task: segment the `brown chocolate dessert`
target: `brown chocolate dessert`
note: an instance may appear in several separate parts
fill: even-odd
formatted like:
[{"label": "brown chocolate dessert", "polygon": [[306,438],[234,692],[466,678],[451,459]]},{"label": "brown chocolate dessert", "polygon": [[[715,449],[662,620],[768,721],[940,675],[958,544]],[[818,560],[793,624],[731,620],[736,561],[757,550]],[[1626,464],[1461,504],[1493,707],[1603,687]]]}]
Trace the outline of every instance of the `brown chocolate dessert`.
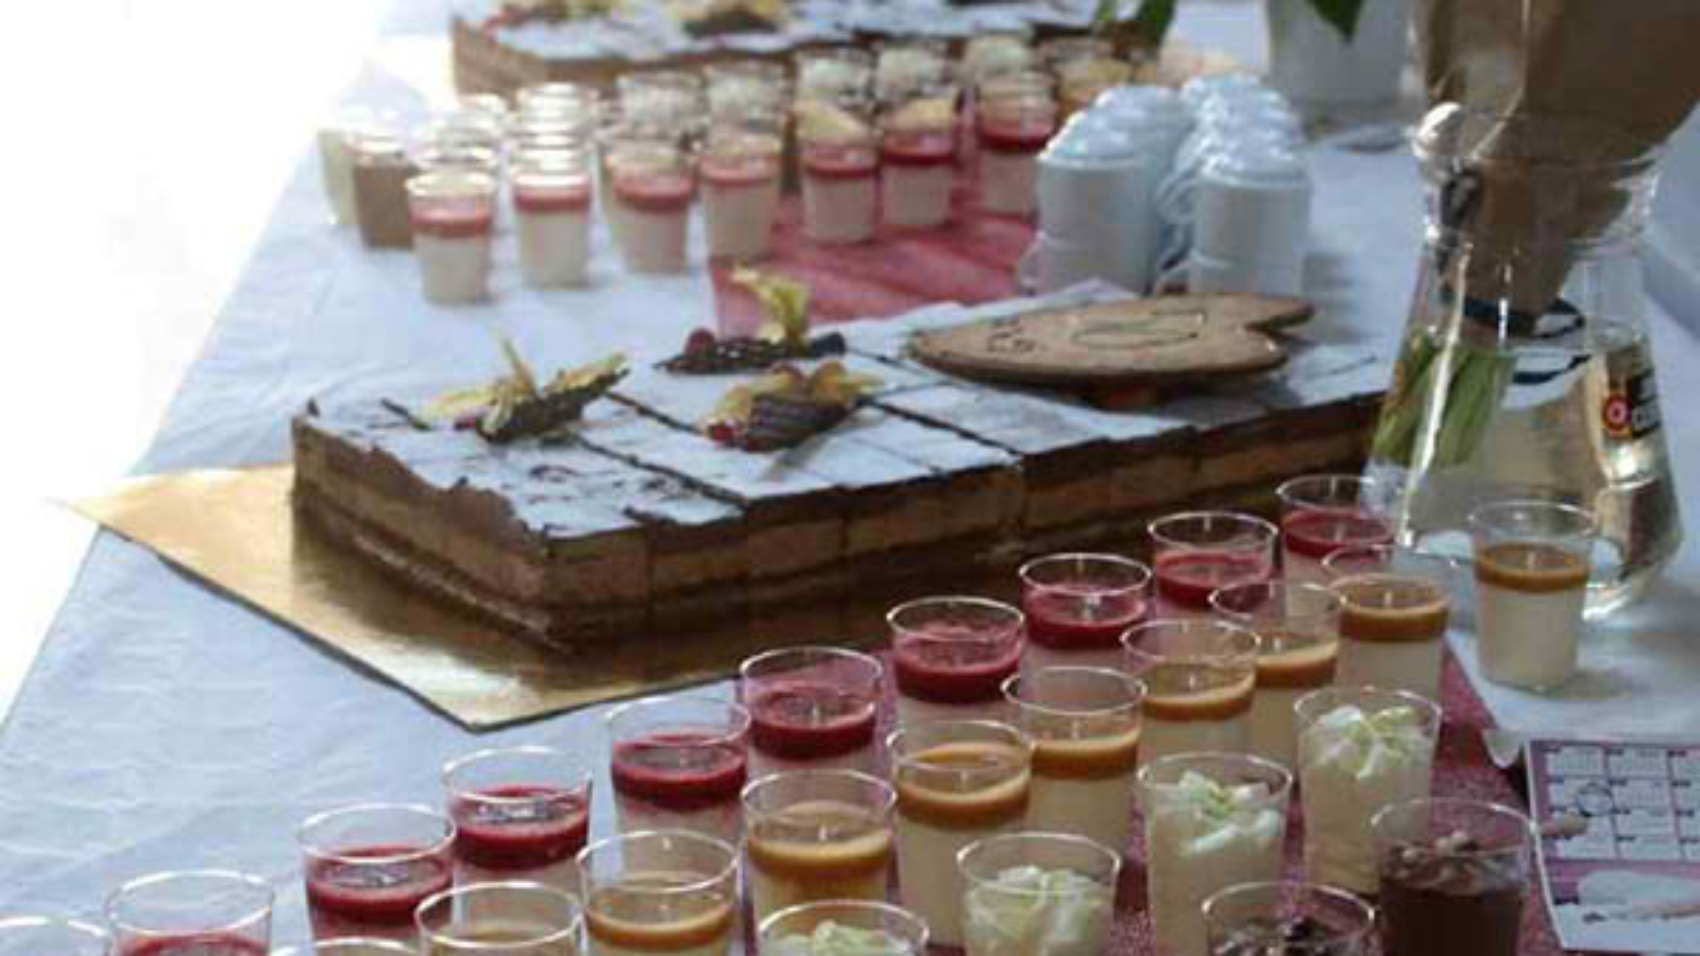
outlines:
[{"label": "brown chocolate dessert", "polygon": [[1484,852],[1468,834],[1458,832],[1427,844],[1405,843],[1390,848],[1383,860],[1380,879],[1381,926],[1384,956],[1436,956],[1440,954],[1467,953],[1471,956],[1516,956],[1525,892],[1522,870],[1513,854]]}]

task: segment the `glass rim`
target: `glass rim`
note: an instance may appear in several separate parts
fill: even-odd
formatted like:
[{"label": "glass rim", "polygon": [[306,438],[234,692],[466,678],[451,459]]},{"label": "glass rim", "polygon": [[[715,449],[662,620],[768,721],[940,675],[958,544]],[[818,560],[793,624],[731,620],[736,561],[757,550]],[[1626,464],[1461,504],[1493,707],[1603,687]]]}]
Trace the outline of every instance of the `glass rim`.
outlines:
[{"label": "glass rim", "polygon": [[445,762],[441,769],[440,776],[446,792],[452,797],[493,805],[517,806],[552,799],[551,795],[511,796],[494,795],[469,790],[455,783],[454,778],[457,773],[491,758],[518,756],[561,759],[575,782],[564,790],[571,793],[590,789],[594,775],[582,766],[571,753],[560,748],[539,744],[522,744],[509,747],[493,747],[476,750]]},{"label": "glass rim", "polygon": [[[426,897],[415,908],[412,915],[415,928],[426,939],[437,941],[451,948],[473,951],[501,951],[522,950],[576,938],[584,922],[584,906],[578,896],[534,880],[500,880],[452,886]],[[513,891],[542,894],[569,903],[572,916],[569,925],[520,940],[495,942],[467,940],[427,924],[425,917],[427,911],[439,905],[494,890]]]},{"label": "glass rim", "polygon": [[1093,883],[1112,893],[1116,893],[1123,864],[1122,854],[1098,842],[1077,834],[1038,830],[1025,830],[1017,832],[996,834],[978,839],[965,846],[955,854],[956,869],[968,884],[996,889],[1000,893],[1032,899],[1058,895],[1047,891],[1024,888],[1004,887],[970,869],[969,859],[977,853],[999,845],[1027,843],[1064,844],[1086,851],[1110,862],[1110,872],[1106,883],[1089,876]]},{"label": "glass rim", "polygon": [[1209,895],[1200,906],[1201,914],[1207,928],[1211,925],[1218,909],[1239,896],[1271,892],[1284,899],[1290,894],[1323,898],[1343,905],[1362,917],[1362,924],[1347,931],[1333,932],[1330,938],[1313,944],[1297,943],[1301,953],[1310,952],[1320,956],[1332,952],[1339,944],[1366,940],[1376,929],[1379,917],[1377,909],[1356,894],[1333,885],[1305,880],[1261,880],[1231,884]]},{"label": "glass rim", "polygon": [[841,898],[818,900],[791,905],[773,912],[759,922],[756,928],[758,944],[762,938],[772,933],[782,921],[824,910],[862,910],[876,913],[889,918],[914,930],[915,941],[920,945],[916,953],[924,953],[930,936],[930,928],[925,921],[912,911],[882,900]]},{"label": "glass rim", "polygon": [[1205,548],[1220,548],[1228,545],[1213,543],[1201,543],[1177,539],[1161,532],[1161,528],[1178,522],[1203,520],[1228,522],[1253,529],[1258,533],[1260,539],[1243,546],[1248,549],[1267,546],[1279,538],[1279,528],[1273,523],[1258,516],[1240,512],[1213,510],[1193,510],[1171,513],[1152,520],[1147,523],[1146,529],[1154,544],[1181,549],[1194,550]]},{"label": "glass rim", "polygon": [[[999,686],[1004,700],[1021,711],[1059,718],[1105,718],[1141,712],[1148,689],[1144,681],[1123,671],[1111,668],[1074,665],[1063,665],[1039,668],[1031,673],[1015,673],[1004,679]],[[1027,700],[1017,695],[1016,690],[1026,681],[1043,674],[1089,674],[1095,677],[1114,677],[1128,690],[1130,697],[1126,702],[1099,707],[1066,707]]]},{"label": "glass rim", "polygon": [[682,693],[645,696],[621,703],[608,711],[603,717],[605,729],[613,736],[615,722],[626,715],[671,703],[684,703],[688,705],[710,705],[717,708],[724,708],[731,717],[731,726],[723,732],[717,730],[703,736],[700,741],[705,744],[734,744],[746,738],[750,731],[752,720],[750,713],[742,704],[734,700],[725,700],[703,694]]},{"label": "glass rim", "polygon": [[1319,501],[1299,497],[1301,490],[1325,482],[1329,485],[1342,484],[1356,487],[1360,496],[1366,491],[1378,494],[1385,494],[1390,490],[1385,482],[1371,476],[1344,472],[1330,473],[1325,472],[1298,476],[1282,482],[1276,489],[1276,497],[1285,506],[1308,510],[1326,510],[1345,506],[1337,503]]},{"label": "glass rim", "polygon": [[[946,719],[912,721],[902,724],[888,734],[885,741],[888,755],[893,771],[901,766],[928,768],[930,764],[916,764],[914,753],[902,754],[900,746],[913,731],[932,729],[936,730],[950,727],[964,729],[971,728],[1011,737],[1007,742],[1023,750],[1030,759],[1036,745],[1030,735],[1014,725],[999,721],[984,719]],[[932,746],[956,742],[946,740]]]},{"label": "glass rim", "polygon": [[[304,854],[316,860],[362,865],[405,862],[430,858],[446,852],[455,840],[458,830],[450,817],[425,804],[408,803],[368,802],[341,806],[311,814],[298,825],[295,834],[297,843]],[[444,831],[443,835],[426,846],[400,853],[379,856],[351,854],[347,852],[315,846],[307,832],[333,819],[380,812],[389,813],[396,812],[440,823]]]},{"label": "glass rim", "polygon": [[[738,668],[739,681],[761,679],[769,675],[751,675],[751,669],[789,655],[817,655],[829,659],[850,661],[871,666],[875,682],[883,679],[885,668],[878,658],[864,652],[837,646],[821,644],[807,644],[776,648],[756,653],[741,661]],[[775,671],[777,675],[790,671]]]},{"label": "glass rim", "polygon": [[405,185],[408,196],[412,199],[489,199],[496,194],[496,178],[490,174],[473,168],[444,167],[421,172],[407,179]]},{"label": "glass rim", "polygon": [[[1420,577],[1432,580],[1444,575],[1445,585],[1450,589],[1460,572],[1459,560],[1449,556],[1391,544],[1372,545],[1354,545],[1338,549],[1322,559],[1322,567],[1330,576],[1331,587],[1348,578],[1373,577]],[[1341,569],[1350,558],[1360,560],[1373,554],[1385,566],[1359,571]],[[1398,570],[1391,566],[1400,558],[1412,559],[1437,573],[1428,576],[1419,570]]]},{"label": "glass rim", "polygon": [[1135,582],[1110,588],[1107,592],[1117,594],[1141,590],[1153,581],[1153,573],[1150,567],[1143,562],[1120,555],[1104,552],[1058,552],[1033,558],[1020,565],[1017,571],[1018,578],[1024,586],[1045,589],[1067,589],[1067,584],[1050,583],[1032,580],[1031,574],[1036,570],[1055,563],[1073,562],[1080,563],[1090,562],[1111,565],[1134,572]]},{"label": "glass rim", "polygon": [[[1594,511],[1569,503],[1534,499],[1506,499],[1482,504],[1471,510],[1465,521],[1471,532],[1547,541],[1585,541],[1593,539],[1598,534],[1598,518]],[[1532,530],[1522,533],[1493,523],[1491,518],[1501,513],[1508,513],[1518,509],[1536,509],[1551,514],[1563,515],[1567,519],[1576,522],[1577,526],[1564,531]]]},{"label": "glass rim", "polygon": [[[717,838],[690,830],[673,828],[637,830],[613,835],[587,844],[573,858],[582,875],[589,877],[592,870],[591,862],[600,853],[614,848],[649,840],[666,839],[691,843],[725,854],[726,864],[714,873],[689,883],[659,887],[645,886],[640,892],[647,896],[675,897],[705,892],[736,876],[739,862],[739,853],[732,845]],[[589,910],[588,901],[591,895],[586,891],[584,909]],[[593,885],[597,880],[588,878],[581,881]]]},{"label": "glass rim", "polygon": [[[1026,626],[1026,616],[1018,607],[995,599],[969,595],[952,594],[922,597],[903,602],[889,609],[884,617],[891,632],[916,633],[914,628],[900,625],[898,619],[907,612],[933,605],[965,605],[981,610],[990,611],[1013,618],[1014,623],[1011,629],[1019,634]],[[952,641],[959,638],[934,637],[929,640]]]},{"label": "glass rim", "polygon": [[823,780],[837,780],[872,787],[872,792],[879,794],[878,805],[871,807],[881,819],[886,818],[894,811],[897,798],[896,790],[888,781],[864,772],[846,768],[806,767],[800,769],[786,770],[765,774],[748,781],[739,792],[740,805],[745,812],[767,817],[785,812],[785,807],[769,810],[753,807],[750,802],[759,792],[781,783],[802,779]]},{"label": "glass rim", "polygon": [[1337,616],[1344,607],[1345,599],[1331,587],[1311,581],[1284,579],[1235,582],[1213,590],[1207,598],[1211,610],[1233,623],[1254,631],[1247,623],[1259,619],[1260,610],[1241,610],[1225,606],[1228,600],[1223,596],[1228,592],[1260,590],[1270,593],[1267,600],[1273,602],[1276,594],[1285,595],[1295,591],[1315,595],[1328,601],[1327,609],[1297,614],[1285,607],[1267,616],[1285,621],[1322,619]]},{"label": "glass rim", "polygon": [[1538,846],[1541,838],[1539,830],[1531,817],[1516,808],[1497,802],[1460,797],[1444,797],[1426,796],[1401,800],[1386,805],[1370,817],[1369,824],[1371,833],[1379,839],[1386,838],[1384,832],[1396,813],[1414,810],[1421,807],[1445,807],[1484,812],[1516,824],[1524,839],[1519,845],[1505,845],[1468,850],[1444,851],[1447,857],[1473,859],[1500,855],[1526,846],[1532,853]]},{"label": "glass rim", "polygon": [[1292,706],[1295,719],[1305,724],[1299,732],[1303,732],[1311,721],[1304,720],[1305,713],[1312,707],[1320,705],[1306,703],[1333,697],[1339,699],[1342,705],[1352,705],[1355,696],[1401,701],[1425,717],[1424,726],[1436,740],[1444,724],[1444,710],[1438,702],[1420,694],[1403,689],[1373,685],[1361,685],[1351,686],[1329,685],[1312,689],[1294,699]]},{"label": "glass rim", "polygon": [[1229,765],[1234,764],[1254,768],[1280,782],[1280,786],[1272,789],[1266,797],[1266,801],[1275,801],[1290,794],[1296,780],[1294,772],[1278,762],[1251,754],[1209,751],[1184,751],[1165,755],[1147,763],[1141,762],[1136,775],[1136,782],[1140,790],[1175,785],[1155,782],[1156,771],[1192,764]]},{"label": "glass rim", "polygon": [[204,868],[159,871],[130,879],[120,884],[107,895],[102,911],[111,929],[138,936],[151,937],[184,935],[183,928],[149,928],[121,918],[119,912],[121,902],[135,891],[181,880],[199,879],[225,881],[233,885],[240,884],[264,898],[253,910],[219,925],[193,929],[194,935],[230,934],[242,932],[269,919],[276,904],[276,888],[263,877],[232,869]]},{"label": "glass rim", "polygon": [[331,937],[320,940],[309,940],[302,944],[273,948],[267,956],[316,956],[317,952],[329,949],[385,950],[398,956],[418,956],[415,948],[397,940],[380,937],[351,934]]},{"label": "glass rim", "polygon": [[[1118,640],[1126,654],[1158,663],[1182,663],[1206,660],[1247,658],[1254,661],[1262,652],[1263,640],[1255,631],[1234,621],[1211,618],[1170,618],[1153,619],[1137,623],[1124,630]],[[1244,637],[1250,640],[1250,649],[1243,650],[1232,648],[1225,651],[1178,654],[1167,654],[1134,646],[1138,639],[1148,632],[1154,632],[1163,628],[1176,628],[1182,631],[1189,631],[1208,628],[1220,630],[1232,638]]]}]

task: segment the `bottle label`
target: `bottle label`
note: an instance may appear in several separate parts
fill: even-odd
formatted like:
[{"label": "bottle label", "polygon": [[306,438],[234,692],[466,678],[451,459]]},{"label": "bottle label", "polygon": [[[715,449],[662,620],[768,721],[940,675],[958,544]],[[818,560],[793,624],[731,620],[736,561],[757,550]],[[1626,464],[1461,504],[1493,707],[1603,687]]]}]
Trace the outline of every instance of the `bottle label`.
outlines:
[{"label": "bottle label", "polygon": [[1652,369],[1648,367],[1635,372],[1614,385],[1607,393],[1602,408],[1602,422],[1606,434],[1614,439],[1637,440],[1655,432],[1663,425],[1656,383]]}]

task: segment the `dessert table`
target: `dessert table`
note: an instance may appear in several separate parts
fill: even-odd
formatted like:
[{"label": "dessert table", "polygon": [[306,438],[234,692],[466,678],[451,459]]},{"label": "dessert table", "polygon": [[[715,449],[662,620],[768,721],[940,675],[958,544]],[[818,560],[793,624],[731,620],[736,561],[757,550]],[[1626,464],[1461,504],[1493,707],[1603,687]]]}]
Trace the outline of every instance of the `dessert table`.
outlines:
[{"label": "dessert table", "polygon": [[[489,734],[474,735],[265,617],[173,570],[145,549],[104,533],[95,542],[0,735],[0,912],[93,912],[107,888],[140,873],[167,868],[236,867],[264,875],[282,888],[274,936],[282,945],[305,939],[306,923],[293,830],[309,812],[360,799],[437,802],[442,761],[477,748],[533,740],[580,749],[600,768],[594,817],[598,833],[612,825],[599,707]],[[622,276],[605,234],[600,236],[592,290],[542,294],[519,287],[511,242],[499,246],[495,304],[458,309],[428,306],[418,296],[414,261],[405,253],[365,251],[352,232],[328,225],[313,156],[303,143],[301,158],[261,240],[137,473],[264,464],[288,460],[288,419],[310,399],[412,393],[483,380],[498,369],[493,333],[509,334],[540,367],[552,368],[624,349],[638,361],[674,352],[690,328],[713,324],[711,278],[700,262],[682,277]],[[1585,675],[1554,696],[1540,697],[1486,685],[1473,671],[1473,637],[1455,632],[1452,645],[1497,724],[1509,730],[1675,733],[1700,729],[1700,646],[1691,623],[1700,617],[1700,548],[1689,546],[1645,601],[1594,630],[1584,647]],[[1308,156],[1317,188],[1313,248],[1305,283],[1320,312],[1307,336],[1374,347],[1387,355],[1403,324],[1420,238],[1421,198],[1414,163],[1404,151],[1358,152],[1321,142]],[[1690,402],[1700,401],[1700,337],[1658,312],[1652,322],[1674,463],[1685,504],[1700,509],[1700,432],[1684,425]],[[1260,4],[1184,6],[1180,35],[1260,61]],[[373,67],[350,96],[418,112],[422,94],[399,75]],[[403,39],[442,24],[412,11],[392,25]]]}]

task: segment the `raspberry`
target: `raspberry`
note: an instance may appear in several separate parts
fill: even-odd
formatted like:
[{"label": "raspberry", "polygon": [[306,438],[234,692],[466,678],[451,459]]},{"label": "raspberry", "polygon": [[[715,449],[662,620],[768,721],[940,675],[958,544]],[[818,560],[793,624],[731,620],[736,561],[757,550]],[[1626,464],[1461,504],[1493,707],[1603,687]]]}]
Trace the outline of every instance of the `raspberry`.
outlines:
[{"label": "raspberry", "polygon": [[708,437],[718,444],[730,447],[737,445],[737,431],[732,423],[724,421],[718,421],[709,424],[706,429]]},{"label": "raspberry", "polygon": [[690,333],[685,344],[685,351],[689,354],[703,353],[712,350],[716,345],[718,340],[713,332],[705,328],[697,328]]}]

